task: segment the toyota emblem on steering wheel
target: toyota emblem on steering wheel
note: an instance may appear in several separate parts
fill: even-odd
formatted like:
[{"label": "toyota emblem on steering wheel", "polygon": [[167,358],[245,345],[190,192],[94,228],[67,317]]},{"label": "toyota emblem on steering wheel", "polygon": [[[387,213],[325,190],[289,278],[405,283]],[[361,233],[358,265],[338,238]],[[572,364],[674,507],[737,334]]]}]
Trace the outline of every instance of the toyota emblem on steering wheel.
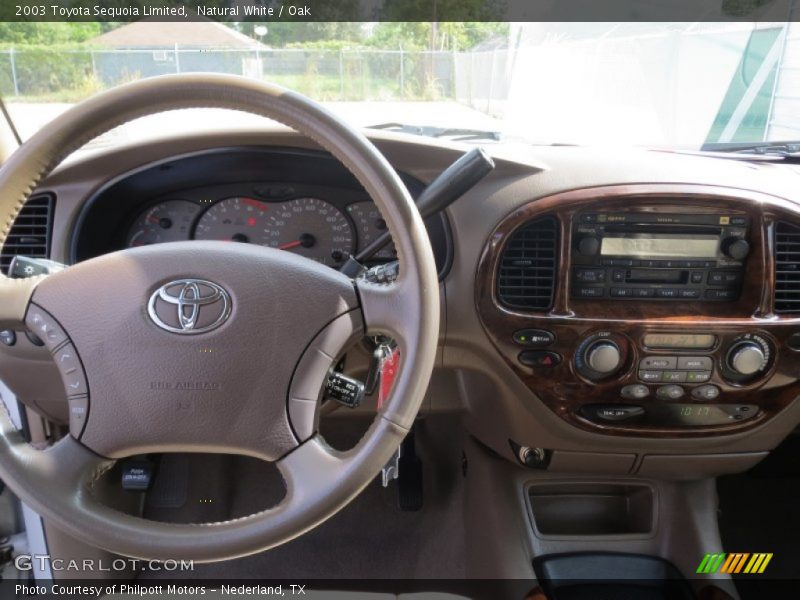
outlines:
[{"label": "toyota emblem on steering wheel", "polygon": [[197,334],[210,331],[222,325],[231,314],[231,298],[227,291],[217,284],[206,280],[194,279],[180,279],[164,284],[151,295],[147,307],[150,318],[159,327],[167,331],[180,334]]}]

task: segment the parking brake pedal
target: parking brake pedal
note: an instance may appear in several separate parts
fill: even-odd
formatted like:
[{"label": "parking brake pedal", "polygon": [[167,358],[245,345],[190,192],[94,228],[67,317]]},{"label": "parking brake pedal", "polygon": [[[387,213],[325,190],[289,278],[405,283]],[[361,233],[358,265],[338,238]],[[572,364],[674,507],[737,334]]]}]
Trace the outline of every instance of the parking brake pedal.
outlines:
[{"label": "parking brake pedal", "polygon": [[398,506],[400,510],[412,512],[420,510],[423,505],[423,494],[422,463],[415,451],[414,433],[412,429],[397,450],[392,458],[383,468],[381,472],[381,481],[384,488],[388,487],[392,480],[397,480]]},{"label": "parking brake pedal", "polygon": [[399,470],[398,485],[398,505],[400,510],[410,512],[419,511],[423,505],[423,477],[422,460],[416,455],[414,429],[412,429],[402,443],[398,466]]}]

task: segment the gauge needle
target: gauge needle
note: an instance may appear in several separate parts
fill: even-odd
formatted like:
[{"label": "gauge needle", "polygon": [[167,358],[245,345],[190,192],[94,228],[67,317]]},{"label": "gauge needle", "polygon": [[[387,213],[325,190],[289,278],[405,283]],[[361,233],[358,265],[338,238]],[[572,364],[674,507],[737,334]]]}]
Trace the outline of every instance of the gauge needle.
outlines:
[{"label": "gauge needle", "polygon": [[297,247],[302,245],[302,241],[298,240],[294,240],[296,241],[289,242],[278,246],[278,249],[285,250],[286,250]]}]

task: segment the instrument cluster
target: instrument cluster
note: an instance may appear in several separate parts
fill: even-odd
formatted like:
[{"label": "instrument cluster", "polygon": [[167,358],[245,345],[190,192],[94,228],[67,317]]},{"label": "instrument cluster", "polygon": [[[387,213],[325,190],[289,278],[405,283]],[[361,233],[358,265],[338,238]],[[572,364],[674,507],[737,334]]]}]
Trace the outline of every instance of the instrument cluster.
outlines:
[{"label": "instrument cluster", "polygon": [[[352,202],[341,208],[326,200],[316,197],[301,196],[282,201],[271,201],[237,194],[210,202],[204,199],[170,198],[149,206],[134,217],[125,235],[125,247],[134,247],[167,242],[193,240],[213,240],[256,244],[296,253],[332,267],[340,267],[348,257],[369,244],[385,231],[387,226],[373,202],[369,201]],[[388,260],[396,259],[396,248],[391,244],[380,252],[377,258]]]}]

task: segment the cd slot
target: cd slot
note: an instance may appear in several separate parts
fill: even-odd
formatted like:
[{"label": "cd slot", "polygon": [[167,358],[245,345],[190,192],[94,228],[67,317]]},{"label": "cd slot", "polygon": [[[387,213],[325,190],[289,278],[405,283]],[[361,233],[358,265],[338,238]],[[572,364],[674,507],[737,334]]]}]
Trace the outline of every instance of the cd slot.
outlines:
[{"label": "cd slot", "polygon": [[684,284],[688,282],[689,272],[684,270],[664,269],[631,269],[626,272],[625,283],[652,283],[675,284]]},{"label": "cd slot", "polygon": [[719,236],[722,230],[718,227],[698,225],[659,225],[621,224],[619,225],[608,225],[604,228],[606,233],[639,234],[644,234],[699,235],[708,235]]}]

